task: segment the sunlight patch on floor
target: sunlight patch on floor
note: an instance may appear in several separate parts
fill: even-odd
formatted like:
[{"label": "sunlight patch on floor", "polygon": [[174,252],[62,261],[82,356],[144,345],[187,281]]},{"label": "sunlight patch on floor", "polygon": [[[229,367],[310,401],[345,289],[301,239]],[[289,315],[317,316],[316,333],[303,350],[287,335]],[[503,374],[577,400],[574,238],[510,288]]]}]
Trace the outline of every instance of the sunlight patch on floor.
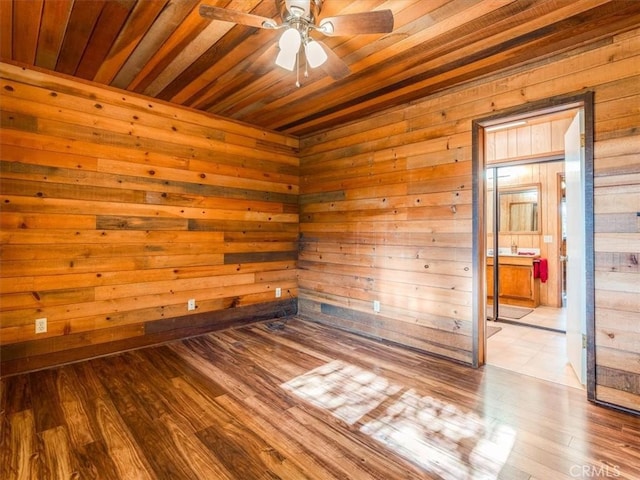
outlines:
[{"label": "sunlight patch on floor", "polygon": [[407,390],[402,397],[389,407],[383,416],[364,425],[361,430],[412,462],[446,480],[471,479],[493,479],[497,478],[509,455],[515,441],[516,431],[507,425],[489,425],[475,413],[462,411],[454,406],[429,396],[418,396],[414,390]]},{"label": "sunlight patch on floor", "polygon": [[335,360],[284,383],[282,387],[317,407],[324,409],[351,426],[360,422],[360,431],[371,437],[424,470],[435,473],[444,480],[473,479],[493,480],[497,478],[509,455],[515,441],[516,432],[513,428],[490,419],[484,419],[472,411],[464,411],[444,400],[429,396],[421,396],[415,390],[404,388],[375,373],[339,360]]},{"label": "sunlight patch on floor", "polygon": [[382,403],[386,398],[397,393],[401,390],[401,386],[392,384],[384,378],[354,365],[335,360],[291,380],[282,385],[283,388],[290,391],[314,405],[329,411],[335,416],[350,425],[355,424],[359,419]]}]

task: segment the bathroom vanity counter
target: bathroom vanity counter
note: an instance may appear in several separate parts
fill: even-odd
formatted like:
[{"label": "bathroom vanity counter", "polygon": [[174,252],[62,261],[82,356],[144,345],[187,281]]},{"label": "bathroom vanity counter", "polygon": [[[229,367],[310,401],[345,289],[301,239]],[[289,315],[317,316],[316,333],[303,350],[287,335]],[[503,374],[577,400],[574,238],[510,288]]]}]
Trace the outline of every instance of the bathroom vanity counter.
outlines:
[{"label": "bathroom vanity counter", "polygon": [[[534,277],[534,262],[541,257],[538,255],[529,255],[507,254],[509,255],[498,255],[499,273],[499,302],[505,304],[515,305],[533,308],[539,306],[539,279]],[[492,299],[494,295],[493,286],[494,264],[494,256],[487,256],[487,294],[488,298]]]}]

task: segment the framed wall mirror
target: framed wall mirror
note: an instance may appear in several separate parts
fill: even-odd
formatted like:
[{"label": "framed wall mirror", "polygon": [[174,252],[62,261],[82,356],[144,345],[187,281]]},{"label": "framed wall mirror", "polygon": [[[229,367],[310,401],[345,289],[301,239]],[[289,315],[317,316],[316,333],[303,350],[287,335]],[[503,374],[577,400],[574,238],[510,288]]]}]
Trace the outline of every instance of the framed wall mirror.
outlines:
[{"label": "framed wall mirror", "polygon": [[[499,187],[498,197],[500,217],[499,222],[499,234],[517,234],[540,233],[540,225],[541,221],[540,216],[540,184],[528,184],[526,185],[512,185],[503,187]],[[492,231],[493,219],[492,221],[493,211],[489,211],[487,228],[490,233]],[[493,198],[493,193],[491,188],[488,191],[489,198]]]},{"label": "framed wall mirror", "polygon": [[500,205],[500,233],[539,233],[540,217],[539,198],[540,200],[540,185],[529,185],[525,186],[500,188],[498,193]]}]

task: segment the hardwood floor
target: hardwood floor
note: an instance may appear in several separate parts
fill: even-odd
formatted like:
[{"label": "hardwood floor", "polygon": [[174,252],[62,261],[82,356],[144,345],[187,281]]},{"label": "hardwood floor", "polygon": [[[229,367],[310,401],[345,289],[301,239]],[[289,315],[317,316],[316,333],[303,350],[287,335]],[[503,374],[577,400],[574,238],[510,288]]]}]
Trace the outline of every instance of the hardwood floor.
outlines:
[{"label": "hardwood floor", "polygon": [[0,382],[2,418],[0,472],[1,479],[43,478],[158,479],[457,479],[503,479],[640,478],[640,418],[591,405],[580,390],[524,376],[488,365],[479,370],[330,329],[318,324],[292,319],[280,331],[258,324],[43,371],[5,378]]}]

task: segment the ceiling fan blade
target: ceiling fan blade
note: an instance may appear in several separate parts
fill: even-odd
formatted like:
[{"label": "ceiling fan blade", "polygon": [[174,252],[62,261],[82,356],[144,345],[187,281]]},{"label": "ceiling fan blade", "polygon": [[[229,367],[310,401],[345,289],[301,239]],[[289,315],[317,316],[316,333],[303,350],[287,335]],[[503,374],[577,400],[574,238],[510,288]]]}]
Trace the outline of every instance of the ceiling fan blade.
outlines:
[{"label": "ceiling fan blade", "polygon": [[335,80],[339,80],[344,78],[351,74],[351,72],[347,64],[330,48],[322,42],[316,40],[321,46],[327,55],[327,61],[323,64],[321,66],[325,72],[331,76]]},{"label": "ceiling fan blade", "polygon": [[333,17],[326,17],[320,21],[318,30],[328,36],[337,36],[361,34],[382,33],[389,33],[393,31],[394,22],[392,10],[375,11],[341,15]]},{"label": "ceiling fan blade", "polygon": [[271,19],[247,13],[206,5],[200,5],[199,12],[202,17],[208,19],[225,21],[258,28],[264,28],[271,29],[276,28],[276,23]]}]

